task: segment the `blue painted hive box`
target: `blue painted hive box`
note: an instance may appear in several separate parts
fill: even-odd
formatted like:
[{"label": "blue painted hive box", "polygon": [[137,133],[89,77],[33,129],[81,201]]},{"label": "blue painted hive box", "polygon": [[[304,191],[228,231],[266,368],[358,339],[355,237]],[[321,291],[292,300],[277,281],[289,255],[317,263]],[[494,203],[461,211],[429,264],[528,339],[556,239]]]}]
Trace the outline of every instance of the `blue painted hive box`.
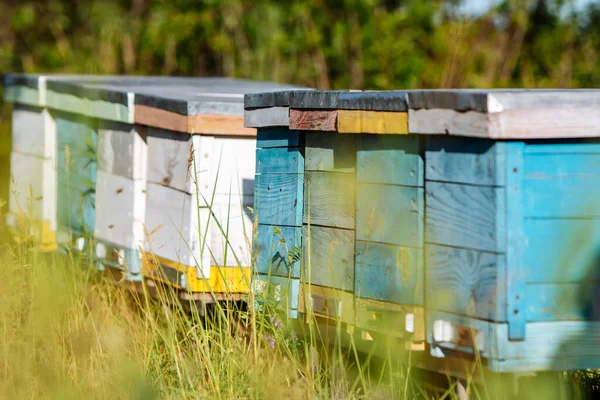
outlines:
[{"label": "blue painted hive box", "polygon": [[600,364],[599,286],[600,210],[600,127],[600,91],[424,91],[408,93],[410,133],[438,135],[428,137],[425,146],[425,301],[427,321],[427,339],[433,355],[440,357],[479,352],[492,371],[501,372],[598,368]]},{"label": "blue painted hive box", "polygon": [[[350,333],[358,326],[363,337],[379,334],[405,337],[419,329],[412,339],[423,340],[423,268],[424,190],[423,137],[407,135],[407,105],[405,92],[363,93],[343,91],[296,91],[277,97],[268,94],[246,98],[246,122],[258,125],[256,194],[255,199],[255,268],[261,281],[268,275],[277,285],[288,284],[294,304],[298,300],[298,311],[305,316],[314,316],[347,324]],[[284,113],[289,115],[289,127],[285,125]]]}]

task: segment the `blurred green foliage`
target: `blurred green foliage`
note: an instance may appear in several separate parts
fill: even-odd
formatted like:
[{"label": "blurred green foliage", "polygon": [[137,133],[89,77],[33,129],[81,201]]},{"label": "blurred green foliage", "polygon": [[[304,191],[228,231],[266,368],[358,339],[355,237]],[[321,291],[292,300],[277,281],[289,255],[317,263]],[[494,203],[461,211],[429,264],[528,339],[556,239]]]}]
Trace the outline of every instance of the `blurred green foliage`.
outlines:
[{"label": "blurred green foliage", "polygon": [[221,75],[294,83],[320,88],[365,88],[369,89],[463,87],[595,87],[600,77],[600,5],[593,3],[576,11],[572,0],[504,0],[494,5],[485,15],[475,16],[465,12],[460,0],[254,0],[0,0],[0,71],[101,73],[118,74]]}]

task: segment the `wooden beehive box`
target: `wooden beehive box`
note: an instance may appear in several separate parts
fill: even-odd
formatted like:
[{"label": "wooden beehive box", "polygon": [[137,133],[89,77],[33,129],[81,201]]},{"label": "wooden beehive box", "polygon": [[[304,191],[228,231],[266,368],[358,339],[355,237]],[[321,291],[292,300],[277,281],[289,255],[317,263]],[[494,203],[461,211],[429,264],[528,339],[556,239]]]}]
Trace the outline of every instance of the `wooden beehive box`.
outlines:
[{"label": "wooden beehive box", "polygon": [[245,96],[245,126],[257,129],[256,156],[256,170],[254,194],[253,264],[254,268],[253,281],[253,291],[256,302],[261,308],[266,303],[292,318],[297,318],[301,268],[304,164],[304,136],[300,131],[289,131],[289,91],[249,94]]},{"label": "wooden beehive box", "polygon": [[426,91],[409,93],[409,132],[419,134],[438,134],[427,138],[425,148],[425,238],[425,300],[427,319],[427,339],[434,355],[442,357],[451,354],[480,353],[492,371],[502,372],[598,368],[600,364],[599,286],[597,282],[600,266],[598,261],[600,201],[600,139],[600,91],[520,91]]},{"label": "wooden beehive box", "polygon": [[250,279],[250,250],[252,239],[252,207],[253,203],[256,135],[255,129],[243,127],[243,97],[245,93],[282,88],[286,86],[267,83],[217,78],[206,78],[196,85],[169,90],[145,90],[135,96],[135,123],[147,126],[148,153],[146,227],[150,235],[144,249],[152,255],[144,265],[145,274],[181,289],[196,293],[215,293],[219,296],[236,295],[247,292]]},{"label": "wooden beehive box", "polygon": [[10,194],[8,224],[20,232],[24,232],[40,248],[48,250],[56,249],[56,233],[58,228],[57,211],[57,125],[53,115],[49,110],[47,85],[50,80],[65,82],[84,81],[99,81],[106,78],[100,76],[7,74],[3,76],[4,100],[13,104],[11,168],[12,181]]}]

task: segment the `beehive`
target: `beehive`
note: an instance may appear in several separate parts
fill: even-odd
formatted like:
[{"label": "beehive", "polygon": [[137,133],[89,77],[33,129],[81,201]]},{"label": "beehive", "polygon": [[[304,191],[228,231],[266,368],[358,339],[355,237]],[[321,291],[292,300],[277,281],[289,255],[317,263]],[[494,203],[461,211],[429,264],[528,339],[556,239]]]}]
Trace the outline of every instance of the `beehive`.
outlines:
[{"label": "beehive", "polygon": [[600,91],[517,91],[426,91],[409,93],[409,131],[419,134],[439,134],[427,138],[425,162],[426,221],[425,270],[427,337],[434,355],[441,356],[479,352],[492,371],[503,372],[597,368],[600,360],[600,342],[597,306],[600,292],[596,282],[599,270],[597,261],[600,174],[599,129]]},{"label": "beehive", "polygon": [[298,131],[289,131],[289,91],[251,94],[245,96],[245,126],[257,129],[256,158],[256,171],[254,197],[253,263],[254,267],[253,284],[256,303],[262,307],[265,302],[277,310],[293,318],[297,318],[301,268],[304,159],[304,136]]},{"label": "beehive", "polygon": [[155,91],[148,89],[135,96],[135,123],[147,126],[148,159],[147,182],[147,200],[145,224],[150,236],[144,250],[153,255],[144,266],[147,275],[181,289],[196,293],[238,294],[247,292],[250,279],[250,249],[252,238],[252,206],[253,202],[256,135],[255,129],[245,128],[243,124],[243,93],[285,88],[285,86],[267,83],[207,77],[199,86]]},{"label": "beehive", "polygon": [[47,84],[49,80],[68,82],[73,81],[98,81],[105,78],[96,76],[5,74],[3,78],[4,100],[13,104],[11,167],[12,183],[10,194],[8,224],[20,232],[24,232],[42,249],[51,250],[56,248],[56,234],[58,226],[57,215],[57,193],[56,189],[57,175],[57,130],[55,118],[49,110]]}]

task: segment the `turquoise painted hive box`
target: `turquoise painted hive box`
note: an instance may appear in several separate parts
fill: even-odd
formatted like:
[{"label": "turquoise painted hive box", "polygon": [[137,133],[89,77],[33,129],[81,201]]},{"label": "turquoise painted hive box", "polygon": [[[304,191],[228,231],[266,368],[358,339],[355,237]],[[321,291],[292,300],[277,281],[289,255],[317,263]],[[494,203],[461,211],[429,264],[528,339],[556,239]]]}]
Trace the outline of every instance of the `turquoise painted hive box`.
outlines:
[{"label": "turquoise painted hive box", "polygon": [[500,90],[494,91],[420,91],[408,93],[410,133],[429,135],[425,143],[425,294],[427,341],[433,356],[445,358],[458,354],[464,358],[482,356],[491,371],[506,372],[581,369],[600,367],[599,277],[600,155],[600,92],[589,90]]}]

